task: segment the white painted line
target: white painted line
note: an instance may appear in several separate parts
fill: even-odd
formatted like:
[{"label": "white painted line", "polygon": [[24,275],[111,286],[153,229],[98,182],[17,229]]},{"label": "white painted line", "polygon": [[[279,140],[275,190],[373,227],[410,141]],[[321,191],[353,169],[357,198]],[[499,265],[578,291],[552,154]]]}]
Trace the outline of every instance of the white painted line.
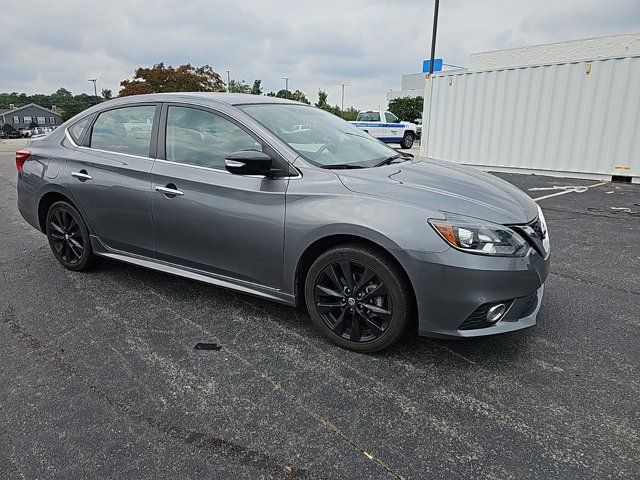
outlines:
[{"label": "white painted line", "polygon": [[593,185],[577,187],[564,189],[563,191],[535,198],[532,199],[537,202],[541,200],[570,193],[582,193],[588,190],[588,189],[608,184],[608,181],[603,181]]}]

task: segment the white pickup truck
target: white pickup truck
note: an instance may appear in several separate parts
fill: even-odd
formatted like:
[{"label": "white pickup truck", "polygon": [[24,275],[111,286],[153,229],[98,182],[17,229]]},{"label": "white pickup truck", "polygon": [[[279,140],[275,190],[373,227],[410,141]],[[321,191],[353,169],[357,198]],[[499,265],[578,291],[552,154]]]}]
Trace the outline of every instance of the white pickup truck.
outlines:
[{"label": "white pickup truck", "polygon": [[407,149],[411,148],[416,137],[417,131],[417,125],[409,122],[402,122],[392,113],[388,111],[378,110],[360,111],[356,119],[350,123],[368,133],[379,140],[386,143],[399,143],[403,149]]}]

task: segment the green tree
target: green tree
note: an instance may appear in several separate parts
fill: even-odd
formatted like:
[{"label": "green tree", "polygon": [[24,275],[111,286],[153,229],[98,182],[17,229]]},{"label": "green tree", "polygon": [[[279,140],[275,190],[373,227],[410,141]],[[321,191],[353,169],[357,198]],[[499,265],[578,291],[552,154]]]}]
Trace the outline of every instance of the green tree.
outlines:
[{"label": "green tree", "polygon": [[238,81],[231,79],[228,86],[228,91],[232,93],[241,93],[246,94],[251,93],[251,88],[244,80]]},{"label": "green tree", "polygon": [[342,113],[340,107],[336,105],[337,106],[332,106],[328,103],[327,98],[328,100],[328,95],[326,91],[320,89],[318,92],[318,102],[315,103],[315,106],[319,108],[329,112],[337,116],[342,117]]},{"label": "green tree", "polygon": [[261,79],[255,79],[250,93],[256,95],[262,95],[263,92],[262,89]]},{"label": "green tree", "polygon": [[31,122],[28,128],[31,129],[36,128],[38,127],[38,123],[34,121],[31,121]]},{"label": "green tree", "polygon": [[15,133],[15,129],[12,124],[6,123],[3,126],[2,124],[1,130],[7,135],[11,135],[9,134]]},{"label": "green tree", "polygon": [[289,99],[300,102],[310,105],[311,103],[303,92],[299,90],[295,90],[294,92],[289,92]]},{"label": "green tree", "polygon": [[124,96],[149,93],[172,92],[195,92],[199,91],[212,92],[220,92],[225,91],[225,86],[219,74],[214,71],[210,66],[206,65],[199,67],[193,67],[190,63],[175,68],[170,65],[165,67],[164,63],[159,63],[150,68],[139,67],[135,72],[133,79],[126,79],[122,81],[119,96]]},{"label": "green tree", "polygon": [[108,89],[102,89],[101,93],[102,97],[106,100],[108,100],[112,98],[112,90]]},{"label": "green tree", "polygon": [[359,110],[352,106],[346,109],[341,113],[341,117],[346,120],[348,121],[352,121],[356,120]]},{"label": "green tree", "polygon": [[414,122],[417,119],[422,117],[423,111],[423,97],[402,97],[390,101],[388,109],[402,121]]}]

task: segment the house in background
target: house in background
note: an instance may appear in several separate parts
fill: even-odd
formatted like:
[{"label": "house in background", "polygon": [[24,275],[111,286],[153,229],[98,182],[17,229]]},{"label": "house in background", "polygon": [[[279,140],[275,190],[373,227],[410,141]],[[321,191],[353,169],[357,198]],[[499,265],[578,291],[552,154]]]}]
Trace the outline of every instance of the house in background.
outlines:
[{"label": "house in background", "polygon": [[9,109],[0,109],[0,126],[8,124],[17,130],[28,129],[33,121],[40,127],[53,129],[62,124],[63,121],[60,113],[55,106],[50,109],[32,103],[21,107],[15,107],[11,104]]}]

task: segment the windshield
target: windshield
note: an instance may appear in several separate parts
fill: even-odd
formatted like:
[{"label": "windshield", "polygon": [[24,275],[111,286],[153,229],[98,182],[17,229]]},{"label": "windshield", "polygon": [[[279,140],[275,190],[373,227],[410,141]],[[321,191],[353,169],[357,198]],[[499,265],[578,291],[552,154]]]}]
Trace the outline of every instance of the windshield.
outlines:
[{"label": "windshield", "polygon": [[372,167],[389,158],[398,156],[396,151],[338,117],[332,114],[316,108],[301,105],[279,104],[261,104],[257,105],[240,105],[239,108],[259,122],[298,153],[315,165],[327,168],[342,166],[359,167]]}]

